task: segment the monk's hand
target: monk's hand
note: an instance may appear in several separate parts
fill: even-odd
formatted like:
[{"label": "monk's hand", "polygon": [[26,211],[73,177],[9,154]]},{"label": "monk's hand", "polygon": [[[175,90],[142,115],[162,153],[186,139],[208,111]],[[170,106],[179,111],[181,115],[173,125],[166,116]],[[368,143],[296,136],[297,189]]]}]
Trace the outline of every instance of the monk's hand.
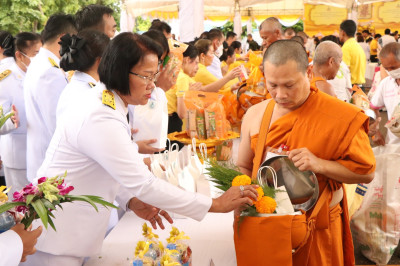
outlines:
[{"label": "monk's hand", "polygon": [[301,171],[311,171],[315,173],[320,173],[323,171],[322,168],[322,159],[321,159],[317,157],[311,152],[306,148],[302,148],[298,149],[295,149],[290,151],[288,155],[288,158],[293,161],[294,165]]},{"label": "monk's hand", "polygon": [[247,185],[243,186],[235,186],[230,188],[223,194],[219,197],[212,200],[212,204],[209,212],[224,213],[247,206],[248,205],[253,205],[253,201],[257,200],[258,193],[257,193],[256,189],[259,185]]},{"label": "monk's hand", "polygon": [[374,121],[374,122],[369,125],[369,129],[368,136],[372,137],[373,136],[378,132],[381,119],[381,117],[380,117],[378,118]]},{"label": "monk's hand", "polygon": [[385,141],[383,135],[379,132],[381,131],[377,131],[375,135],[372,136],[372,138],[373,142],[377,145],[383,146],[385,145]]}]

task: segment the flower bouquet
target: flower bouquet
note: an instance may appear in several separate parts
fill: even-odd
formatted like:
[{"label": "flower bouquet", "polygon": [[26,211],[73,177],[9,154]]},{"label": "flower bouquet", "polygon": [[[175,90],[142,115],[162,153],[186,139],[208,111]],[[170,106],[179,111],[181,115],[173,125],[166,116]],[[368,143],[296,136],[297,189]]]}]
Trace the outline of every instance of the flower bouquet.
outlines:
[{"label": "flower bouquet", "polygon": [[[48,224],[56,231],[52,218],[56,218],[52,213],[58,205],[62,210],[62,203],[77,201],[83,201],[88,203],[91,205],[98,211],[96,204],[99,204],[105,207],[117,208],[116,206],[104,200],[99,196],[87,195],[72,195],[68,194],[75,188],[65,184],[64,180],[66,176],[67,172],[62,176],[58,176],[50,178],[44,177],[40,178],[37,185],[29,184],[20,191],[14,193],[12,202],[7,202],[0,205],[0,213],[8,212],[24,214],[21,223],[24,224],[26,229],[32,224],[33,220],[41,218],[40,219],[47,230]],[[5,195],[0,195],[2,199]]]}]

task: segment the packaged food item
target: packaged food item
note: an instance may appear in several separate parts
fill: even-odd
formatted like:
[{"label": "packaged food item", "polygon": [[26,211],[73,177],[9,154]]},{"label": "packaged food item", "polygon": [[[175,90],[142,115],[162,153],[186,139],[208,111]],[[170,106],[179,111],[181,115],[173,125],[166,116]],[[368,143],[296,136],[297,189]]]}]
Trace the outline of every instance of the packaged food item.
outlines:
[{"label": "packaged food item", "polygon": [[231,159],[232,155],[233,142],[230,138],[230,140],[223,141],[221,144],[217,145],[215,149],[216,153],[216,160],[219,161],[227,161]]},{"label": "packaged food item", "polygon": [[239,78],[239,81],[242,82],[246,81],[248,78],[247,70],[245,68],[243,64],[241,65],[240,66],[240,70],[241,70]]},{"label": "packaged food item", "polygon": [[205,124],[206,128],[207,138],[215,138],[216,136],[216,125],[215,112],[214,112],[206,110],[204,112],[205,120]]},{"label": "packaged food item", "polygon": [[191,266],[192,264],[192,251],[188,243],[187,242],[188,239],[190,239],[183,231],[179,231],[176,227],[172,227],[172,229],[170,233],[170,236],[167,240],[168,243],[166,248],[168,249],[171,254],[171,258],[172,257],[176,259],[184,266]]},{"label": "packaged food item", "polygon": [[351,102],[352,103],[358,107],[364,110],[369,109],[370,105],[369,100],[367,96],[362,90],[361,88],[360,88],[356,85],[354,85],[352,89],[354,93],[353,93],[352,97]]},{"label": "packaged food item", "polygon": [[200,139],[202,140],[207,138],[205,128],[205,124],[204,111],[202,110],[196,110],[196,117],[197,135],[198,139]]},{"label": "packaged food item", "polygon": [[196,110],[190,109],[188,110],[187,111],[187,135],[191,138],[197,138],[197,133],[196,116]]}]

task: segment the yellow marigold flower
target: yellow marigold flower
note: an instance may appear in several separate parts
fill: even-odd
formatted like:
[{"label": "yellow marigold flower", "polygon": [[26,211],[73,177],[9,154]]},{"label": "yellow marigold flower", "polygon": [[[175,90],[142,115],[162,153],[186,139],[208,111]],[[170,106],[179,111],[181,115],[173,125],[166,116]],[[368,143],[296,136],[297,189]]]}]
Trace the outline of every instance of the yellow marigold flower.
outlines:
[{"label": "yellow marigold flower", "polygon": [[[258,195],[257,200],[257,202],[260,201],[261,199],[264,195],[264,191],[263,191],[262,187],[257,187],[259,188],[256,188]],[[253,201],[253,205],[254,203],[255,205],[256,201]]]},{"label": "yellow marigold flower", "polygon": [[273,213],[275,210],[277,205],[276,201],[272,198],[267,196],[263,196],[260,200],[255,203],[255,206],[258,213]]},{"label": "yellow marigold flower", "polygon": [[232,186],[249,185],[251,184],[251,178],[249,176],[245,175],[238,175],[240,176],[236,176],[232,181]]}]

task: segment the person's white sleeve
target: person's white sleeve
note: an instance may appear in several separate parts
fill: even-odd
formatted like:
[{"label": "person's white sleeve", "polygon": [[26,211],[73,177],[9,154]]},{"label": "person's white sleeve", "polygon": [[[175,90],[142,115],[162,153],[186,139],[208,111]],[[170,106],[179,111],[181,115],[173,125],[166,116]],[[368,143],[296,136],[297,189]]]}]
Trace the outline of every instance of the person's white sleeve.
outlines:
[{"label": "person's white sleeve", "polygon": [[390,77],[386,77],[385,79],[380,82],[370,102],[370,107],[373,109],[381,109],[383,106],[384,108],[384,100],[383,98],[384,86],[386,82],[386,80]]},{"label": "person's white sleeve", "polygon": [[203,219],[206,214],[210,209],[212,202],[211,198],[205,196],[197,193],[190,193],[155,177],[148,169],[139,155],[133,144],[127,131],[129,130],[124,122],[115,118],[111,113],[108,117],[103,114],[93,117],[83,125],[78,136],[77,143],[79,149],[85,154],[94,160],[100,165],[127,190],[139,199],[144,202],[159,208],[170,211],[199,220]]},{"label": "person's white sleeve", "polygon": [[[52,136],[55,130],[56,124],[56,113],[58,101],[63,90],[67,84],[67,80],[61,70],[55,67],[52,67],[39,79],[38,84],[40,84],[40,93],[35,100],[38,105],[45,124],[50,136]],[[43,97],[43,99],[36,99],[39,97]]]},{"label": "person's white sleeve", "polygon": [[18,265],[22,257],[23,251],[23,244],[21,239],[17,233],[12,230],[8,230],[0,235],[0,266],[9,266]]}]

